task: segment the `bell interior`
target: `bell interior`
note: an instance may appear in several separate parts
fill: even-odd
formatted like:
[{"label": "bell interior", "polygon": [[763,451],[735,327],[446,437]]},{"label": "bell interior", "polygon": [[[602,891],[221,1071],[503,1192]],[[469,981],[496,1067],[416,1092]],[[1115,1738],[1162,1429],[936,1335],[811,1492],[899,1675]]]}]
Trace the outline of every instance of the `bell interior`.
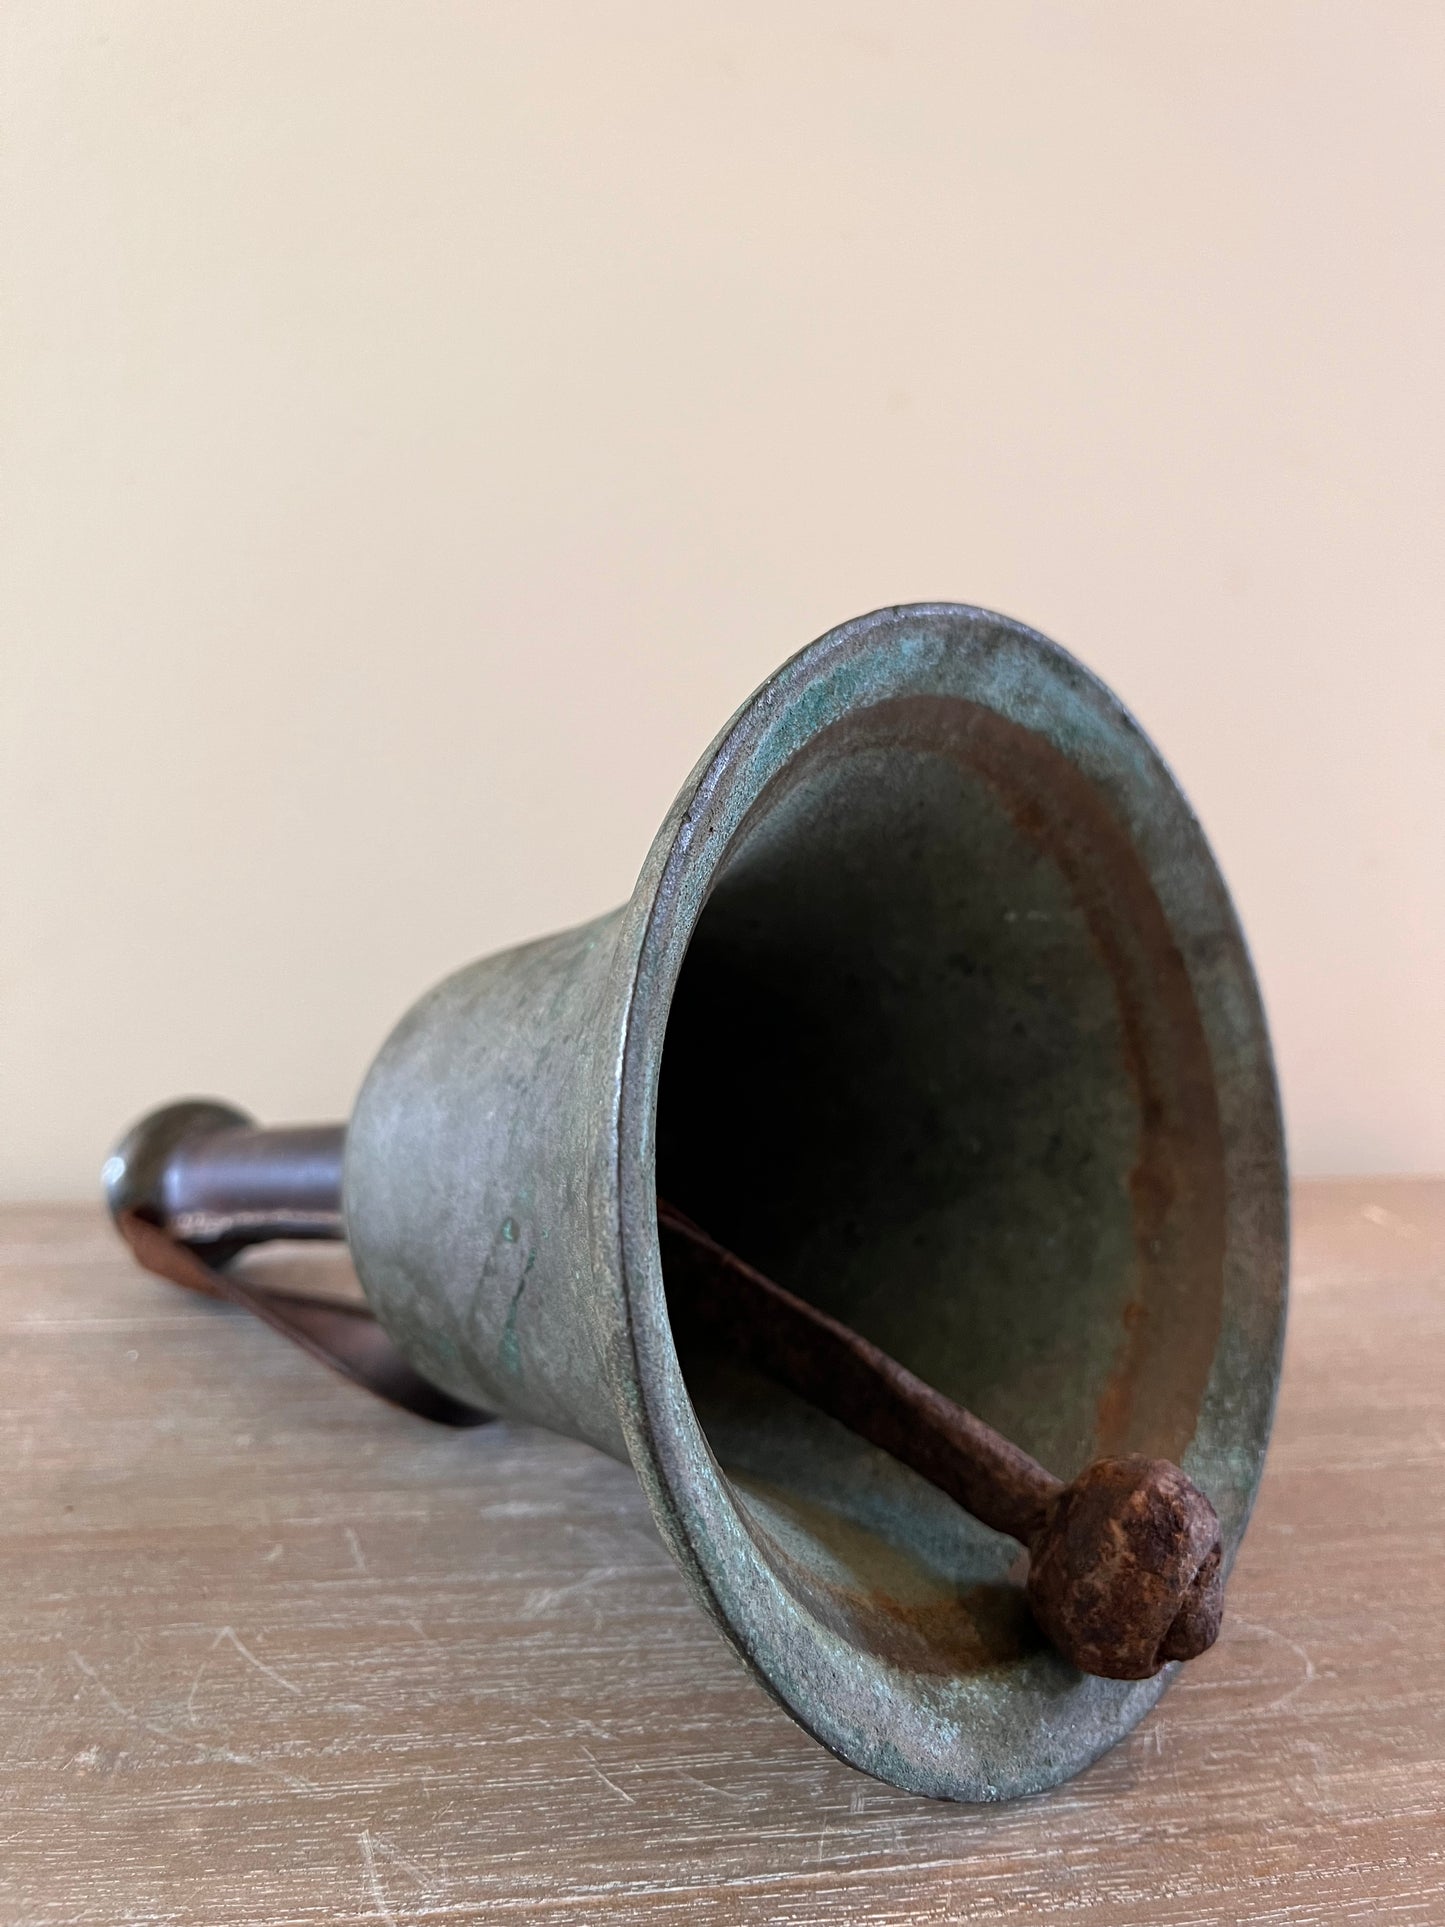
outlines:
[{"label": "bell interior", "polygon": [[[1224,1162],[1213,1070],[1183,951],[1209,935],[1170,927],[1134,838],[1110,794],[1044,738],[964,700],[927,696],[879,703],[814,736],[762,793],[723,858],[689,944],[669,1014],[658,1095],[658,1192],[790,1290],[831,1312],[1068,1477],[1100,1453],[1135,1450],[1181,1460],[1194,1437],[1221,1324],[1225,1222]],[[1024,1656],[1039,1645],[1018,1585],[1023,1555],[903,1467],[776,1385],[703,1349],[680,1356],[688,1397],[760,1551],[807,1610],[842,1637],[918,1672],[965,1673]]]}]

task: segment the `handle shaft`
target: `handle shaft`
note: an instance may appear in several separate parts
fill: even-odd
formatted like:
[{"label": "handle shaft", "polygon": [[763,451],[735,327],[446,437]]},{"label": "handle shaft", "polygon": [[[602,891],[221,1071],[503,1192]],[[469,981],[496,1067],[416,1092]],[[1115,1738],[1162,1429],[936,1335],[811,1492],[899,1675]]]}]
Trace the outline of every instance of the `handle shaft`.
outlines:
[{"label": "handle shaft", "polygon": [[345,1236],[342,1209],[342,1168],[345,1128],[341,1123],[264,1128],[236,1127],[181,1144],[167,1167],[163,1188],[164,1221],[177,1239],[187,1244],[248,1243],[277,1238],[341,1240]]},{"label": "handle shaft", "polygon": [[332,1123],[262,1128],[231,1107],[204,1100],[188,1100],[149,1114],[130,1130],[105,1165],[104,1180],[112,1214],[135,1213],[192,1249],[212,1251],[276,1239],[343,1240],[342,1177],[346,1126]]}]

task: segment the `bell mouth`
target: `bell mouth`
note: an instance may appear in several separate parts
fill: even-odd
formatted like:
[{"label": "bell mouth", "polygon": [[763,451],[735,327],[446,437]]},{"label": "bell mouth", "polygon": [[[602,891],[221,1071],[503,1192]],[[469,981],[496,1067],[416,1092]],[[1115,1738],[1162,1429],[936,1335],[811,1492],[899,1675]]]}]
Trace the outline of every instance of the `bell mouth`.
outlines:
[{"label": "bell mouth", "polygon": [[631,1159],[630,1099],[655,1104],[655,1190],[788,1289],[841,1319],[1067,1478],[1101,1454],[1136,1451],[1181,1462],[1216,1502],[1232,1554],[1254,1496],[1272,1407],[1283,1291],[1284,1176],[1278,1112],[1263,1016],[1239,929],[1203,836],[1163,764],[1123,709],[1077,663],[1033,632],[975,610],[891,610],[836,631],[786,666],[733,723],[662,838],[628,1041],[623,1093],[623,1239],[645,1408],[640,1449],[666,1528],[732,1637],[796,1716],[843,1756],[905,1787],[962,1798],[1000,1798],[1054,1784],[1121,1737],[1156,1699],[1166,1679],[1127,1684],[1078,1676],[1042,1642],[1024,1605],[1019,1546],[979,1525],[924,1481],[775,1384],[700,1347],[680,1357],[670,1343],[655,1232],[638,1241],[653,1172]]}]

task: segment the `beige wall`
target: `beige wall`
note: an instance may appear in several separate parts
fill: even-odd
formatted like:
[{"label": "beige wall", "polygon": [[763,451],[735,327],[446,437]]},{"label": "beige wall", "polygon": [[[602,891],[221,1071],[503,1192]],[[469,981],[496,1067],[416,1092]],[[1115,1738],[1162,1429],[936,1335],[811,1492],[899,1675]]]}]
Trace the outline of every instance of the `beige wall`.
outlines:
[{"label": "beige wall", "polygon": [[1305,1171],[1445,1169],[1445,649],[1441,636],[1445,9],[1431,0],[774,1],[730,4],[10,0],[4,9],[3,954],[3,1188],[87,1195],[114,1127],[157,1098],[215,1090],[273,1117],[340,1113],[389,1022],[425,983],[472,954],[592,914],[623,897],[674,788],[720,721],[775,663],[833,622],[889,600],[956,597],[1001,607],[1054,633],[1119,689],[1169,755],[1216,842],[1252,938],[1277,1032],[1296,1160]]}]

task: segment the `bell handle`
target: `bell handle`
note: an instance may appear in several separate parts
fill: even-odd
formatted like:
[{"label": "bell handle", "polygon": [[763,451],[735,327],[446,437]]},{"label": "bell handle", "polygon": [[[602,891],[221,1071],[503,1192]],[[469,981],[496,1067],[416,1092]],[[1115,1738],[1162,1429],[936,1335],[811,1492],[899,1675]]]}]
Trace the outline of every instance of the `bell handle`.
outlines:
[{"label": "bell handle", "polygon": [[334,1124],[260,1128],[243,1112],[214,1100],[191,1099],[151,1112],[128,1131],[102,1169],[105,1194],[118,1230],[142,1267],[184,1288],[246,1310],[346,1378],[406,1411],[457,1428],[485,1423],[492,1415],[464,1403],[420,1376],[403,1358],[365,1303],[286,1291],[228,1269],[231,1259],[249,1245],[276,1239],[343,1240],[342,1172],[345,1126]]}]

